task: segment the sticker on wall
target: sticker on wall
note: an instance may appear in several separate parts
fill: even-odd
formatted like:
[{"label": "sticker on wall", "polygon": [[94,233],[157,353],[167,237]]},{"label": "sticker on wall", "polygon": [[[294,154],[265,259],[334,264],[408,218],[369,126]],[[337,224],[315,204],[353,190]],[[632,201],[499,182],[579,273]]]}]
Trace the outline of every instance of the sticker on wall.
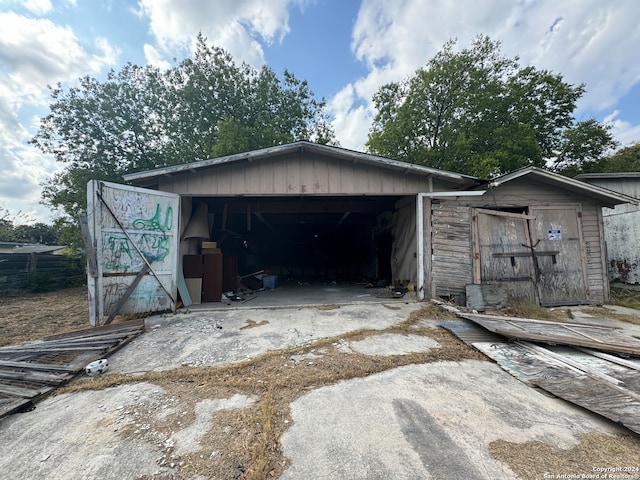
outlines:
[{"label": "sticker on wall", "polygon": [[548,230],[548,240],[557,241],[562,240],[562,236],[561,231],[560,229],[551,229],[553,230]]}]

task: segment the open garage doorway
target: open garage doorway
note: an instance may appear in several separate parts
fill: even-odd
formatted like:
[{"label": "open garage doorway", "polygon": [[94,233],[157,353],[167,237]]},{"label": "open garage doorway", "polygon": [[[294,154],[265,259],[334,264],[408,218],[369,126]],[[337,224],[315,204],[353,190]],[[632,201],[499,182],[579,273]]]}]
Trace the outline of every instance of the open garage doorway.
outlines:
[{"label": "open garage doorway", "polygon": [[[382,288],[393,284],[392,267],[393,215],[401,196],[353,197],[317,197],[303,196],[289,197],[191,197],[192,215],[206,207],[207,227],[210,241],[215,242],[223,257],[223,290],[236,290],[244,287],[258,289],[264,286],[253,283],[252,274],[276,276],[279,288],[293,285],[310,287],[349,286]],[[192,246],[191,253],[198,253]]]}]

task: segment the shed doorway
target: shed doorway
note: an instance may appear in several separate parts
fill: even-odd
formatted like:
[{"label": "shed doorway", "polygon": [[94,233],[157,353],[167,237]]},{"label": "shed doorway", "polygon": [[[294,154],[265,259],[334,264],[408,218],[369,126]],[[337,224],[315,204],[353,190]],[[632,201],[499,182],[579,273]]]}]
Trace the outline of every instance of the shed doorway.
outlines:
[{"label": "shed doorway", "polygon": [[572,305],[584,303],[588,296],[580,210],[578,206],[537,206],[505,211],[476,208],[473,212],[475,230],[474,283],[485,285],[498,285],[511,300],[528,300],[544,306]]}]

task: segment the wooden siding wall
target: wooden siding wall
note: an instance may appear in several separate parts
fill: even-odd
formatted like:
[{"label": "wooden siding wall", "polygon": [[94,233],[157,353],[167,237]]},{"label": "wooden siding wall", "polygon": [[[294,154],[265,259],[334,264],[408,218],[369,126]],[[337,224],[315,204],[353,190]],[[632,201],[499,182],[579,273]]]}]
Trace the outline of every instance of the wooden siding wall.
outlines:
[{"label": "wooden siding wall", "polygon": [[470,207],[456,205],[454,201],[444,203],[432,203],[431,211],[432,227],[432,280],[434,284],[432,290],[437,297],[454,297],[457,303],[464,303],[466,294],[465,287],[473,282],[472,271],[472,241]]},{"label": "wooden siding wall", "polygon": [[588,302],[594,304],[609,301],[609,287],[606,269],[606,257],[603,236],[601,207],[588,198],[579,196],[566,191],[523,179],[492,189],[480,197],[468,197],[432,205],[432,247],[434,257],[432,271],[433,290],[437,296],[461,295],[467,284],[472,284],[472,250],[473,241],[471,223],[471,207],[494,209],[499,208],[559,205],[580,205],[582,214],[582,227],[587,269]]},{"label": "wooden siding wall", "polygon": [[607,268],[606,249],[604,242],[604,237],[601,207],[587,204],[583,204],[582,209],[582,219],[583,237],[585,245],[585,252],[587,271],[587,286],[591,303],[603,303],[609,301],[609,285]]},{"label": "wooden siding wall", "polygon": [[412,194],[430,191],[429,178],[412,174],[334,159],[314,154],[304,153],[264,159],[218,167],[198,173],[186,173],[161,179],[159,190],[193,196],[264,195],[347,195],[351,194],[396,195]]}]

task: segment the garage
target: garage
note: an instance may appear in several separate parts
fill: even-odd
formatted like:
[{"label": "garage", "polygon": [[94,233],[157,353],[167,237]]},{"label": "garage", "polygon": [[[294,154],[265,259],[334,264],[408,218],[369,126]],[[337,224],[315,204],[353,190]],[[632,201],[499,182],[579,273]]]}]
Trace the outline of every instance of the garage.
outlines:
[{"label": "garage", "polygon": [[478,185],[479,181],[472,177],[392,160],[346,149],[305,142],[296,143],[128,175],[124,179],[139,187],[180,195],[180,256],[201,254],[203,242],[215,242],[223,258],[223,291],[234,289],[233,278],[264,270],[282,280],[291,279],[312,284],[322,282],[371,282],[375,284],[404,284],[416,282],[416,199],[418,193],[439,190],[458,190]]}]

